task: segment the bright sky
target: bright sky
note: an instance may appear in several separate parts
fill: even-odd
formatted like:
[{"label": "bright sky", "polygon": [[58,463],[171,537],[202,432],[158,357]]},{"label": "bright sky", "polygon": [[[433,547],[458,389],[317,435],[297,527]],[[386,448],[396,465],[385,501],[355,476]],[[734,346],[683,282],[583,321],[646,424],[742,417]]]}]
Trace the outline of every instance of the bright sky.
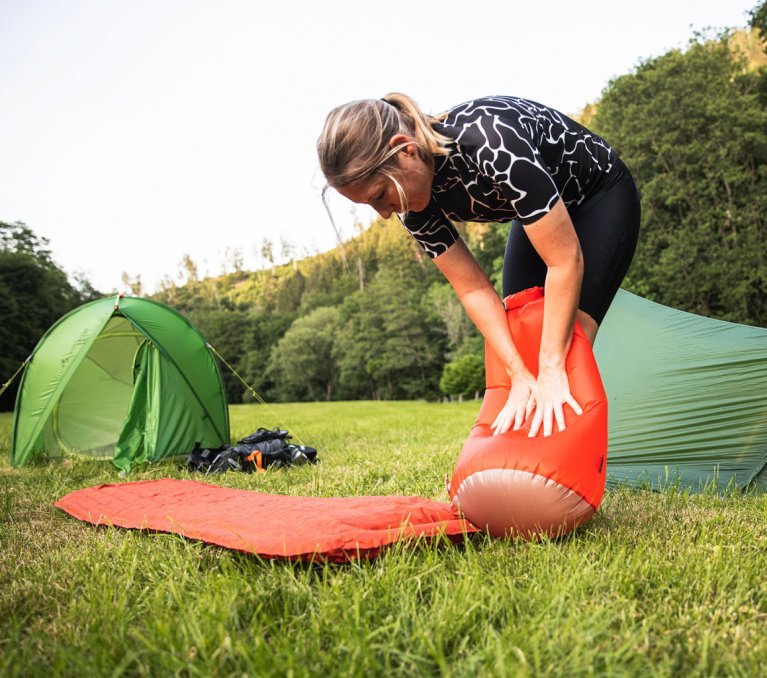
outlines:
[{"label": "bright sky", "polygon": [[[319,197],[322,181],[314,148],[328,110],[343,102],[401,91],[412,95],[426,111],[436,113],[462,101],[491,93],[525,96],[572,114],[597,97],[610,79],[628,72],[640,60],[686,44],[694,29],[744,25],[756,0],[551,0],[544,2],[442,0],[438,3],[419,0],[283,0],[279,2],[219,0],[0,0],[0,221],[25,221],[35,232],[50,239],[55,258],[69,273],[82,272],[102,291],[122,289],[121,274],[140,275],[150,292],[164,276],[175,277],[184,253],[199,263],[200,273],[220,274],[229,249],[240,248],[248,268],[259,266],[263,239],[291,241],[299,254],[333,247],[336,239]],[[348,236],[352,233],[352,207],[338,195],[333,201],[337,221]],[[359,208],[357,218],[367,224],[372,214]]]}]

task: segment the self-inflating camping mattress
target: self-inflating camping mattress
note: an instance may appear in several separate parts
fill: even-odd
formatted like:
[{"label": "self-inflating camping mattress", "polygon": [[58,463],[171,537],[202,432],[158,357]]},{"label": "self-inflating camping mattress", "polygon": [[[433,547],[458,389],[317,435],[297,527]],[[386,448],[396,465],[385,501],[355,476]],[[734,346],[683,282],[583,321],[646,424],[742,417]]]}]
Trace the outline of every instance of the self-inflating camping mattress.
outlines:
[{"label": "self-inflating camping mattress", "polygon": [[352,559],[373,557],[384,547],[400,540],[443,535],[454,538],[476,530],[460,517],[452,505],[412,496],[375,496],[336,498],[303,497],[271,494],[223,487],[190,480],[161,479],[157,480],[98,485],[69,493],[54,505],[79,519],[98,525],[108,525],[173,533],[239,551],[271,558],[342,562]]}]

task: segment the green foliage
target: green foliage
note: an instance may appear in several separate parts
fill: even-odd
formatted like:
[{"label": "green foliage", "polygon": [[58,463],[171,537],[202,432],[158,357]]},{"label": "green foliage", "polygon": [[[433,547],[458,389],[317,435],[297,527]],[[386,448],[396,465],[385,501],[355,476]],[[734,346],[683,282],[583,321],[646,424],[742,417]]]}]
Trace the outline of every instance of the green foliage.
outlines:
[{"label": "green foliage", "polygon": [[[233,311],[198,309],[188,314],[191,321],[219,354],[239,372],[246,349],[246,338],[252,334],[256,319],[245,312],[239,311]],[[220,369],[227,395],[228,402],[233,403],[242,402],[244,387],[238,379],[223,365]]]},{"label": "green foliage", "polygon": [[485,272],[499,295],[502,295],[502,275],[504,254],[509,232],[509,224],[491,223],[470,223],[459,225],[459,231],[481,267]]},{"label": "green foliage", "polygon": [[340,311],[334,307],[322,307],[315,309],[307,315],[296,319],[278,342],[272,351],[267,370],[272,377],[275,385],[274,391],[278,399],[290,401],[315,400],[332,400],[339,378],[339,371],[333,352],[339,328]]},{"label": "green foliage", "polygon": [[749,25],[758,32],[763,44],[764,51],[767,52],[767,0],[762,0],[762,2],[755,6],[750,13],[750,20]]},{"label": "green foliage", "polygon": [[[99,295],[84,278],[80,277],[75,287],[70,283],[65,272],[52,260],[48,240],[38,236],[22,222],[11,224],[0,222],[0,330],[0,384],[12,375],[22,361],[28,357],[43,334],[60,317],[78,305]],[[0,398],[0,409],[12,409],[18,382]]]},{"label": "green foliage", "polygon": [[[219,353],[262,397],[270,399],[276,396],[272,390],[274,385],[266,370],[270,352],[295,318],[295,314],[256,314],[240,310],[224,310],[196,305],[195,309],[187,312],[190,320],[201,332],[206,339]],[[238,403],[252,399],[241,381],[224,366],[220,366],[229,403]]]},{"label": "green foliage", "polygon": [[435,314],[439,317],[446,330],[448,345],[451,349],[455,349],[461,345],[467,337],[473,336],[477,331],[467,314],[455,292],[448,283],[433,283],[428,291],[428,299],[432,306]]},{"label": "green foliage", "polygon": [[463,225],[460,229],[462,236],[483,270],[489,274],[493,269],[499,259],[502,260],[504,254],[509,231],[509,224],[489,223],[473,223]]},{"label": "green foliage", "polygon": [[472,397],[476,394],[483,392],[485,387],[485,372],[483,356],[475,354],[467,354],[454,359],[449,363],[445,365],[439,385],[442,392],[451,396]]},{"label": "green foliage", "polygon": [[747,73],[750,72],[758,71],[767,65],[767,42],[761,37],[760,33],[757,29],[753,28],[750,30],[738,30],[728,34],[727,39],[729,46],[737,58],[741,60],[743,71]]},{"label": "green foliage", "polygon": [[[233,367],[266,399],[325,399],[330,391],[332,398],[435,398],[439,396],[438,381],[448,348],[453,353],[476,331],[449,285],[396,218],[385,221],[379,219],[334,250],[249,273],[236,266],[233,274],[199,280],[195,263],[186,258],[180,263],[179,277],[187,281],[181,286],[166,280],[156,298],[185,312]],[[299,360],[282,358],[283,350],[298,350],[292,343],[284,345],[270,365],[272,350],[294,320],[309,317],[317,308],[334,307],[340,311],[341,331],[335,335],[332,359],[339,369],[338,384],[309,387]],[[462,224],[459,229],[483,266],[501,266],[507,227],[498,224]],[[230,402],[249,401],[249,393],[234,376],[223,370]],[[283,246],[291,255],[295,248]]]},{"label": "green foliage", "polygon": [[691,312],[737,322],[767,325],[767,136],[767,110],[759,98],[759,72],[748,72],[725,36],[716,40],[694,41],[685,52],[675,50],[639,65],[634,72],[616,79],[604,91],[594,122],[595,129],[615,147],[631,170],[642,193],[642,229],[637,253],[628,278],[634,289],[659,302]]},{"label": "green foliage", "polygon": [[[239,370],[245,379],[263,398],[275,400],[274,383],[268,372],[268,363],[273,348],[291,325],[296,318],[296,313],[266,313],[257,315],[251,315],[250,331],[242,336],[242,348],[244,352],[238,364]],[[249,402],[253,400],[248,391],[243,393],[243,402]]]},{"label": "green foliage", "polygon": [[426,297],[424,288],[401,276],[398,270],[380,269],[370,285],[348,297],[340,309],[342,328],[338,335],[336,353],[340,370],[341,397],[354,398],[394,399],[424,397],[437,397],[437,376],[441,368],[445,343],[444,333]]},{"label": "green foliage", "polygon": [[456,351],[451,354],[454,358],[471,355],[481,356],[484,361],[485,340],[483,336],[477,332],[466,338]]}]

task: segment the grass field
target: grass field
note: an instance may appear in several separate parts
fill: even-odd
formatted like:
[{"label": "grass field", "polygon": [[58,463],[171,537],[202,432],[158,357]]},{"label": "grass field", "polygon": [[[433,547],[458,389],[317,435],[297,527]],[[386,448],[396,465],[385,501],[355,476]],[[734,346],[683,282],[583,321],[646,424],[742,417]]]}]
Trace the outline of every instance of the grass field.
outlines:
[{"label": "grass field", "polygon": [[[372,562],[325,566],[270,562],[169,535],[98,528],[77,521],[51,506],[61,495],[84,486],[120,480],[110,463],[75,461],[15,470],[9,467],[10,414],[0,417],[0,675],[323,675],[441,674],[446,675],[764,675],[767,657],[767,503],[761,495],[691,495],[674,488],[658,493],[623,489],[607,492],[601,510],[589,524],[562,540],[531,543],[497,541],[481,535],[462,546],[439,544],[397,545]],[[226,486],[300,495],[414,494],[445,500],[444,481],[475,416],[478,403],[434,404],[403,402],[232,407],[232,432],[236,439],[260,426],[282,425],[319,450],[320,465],[258,475],[227,474],[211,480]],[[176,462],[140,468],[130,478],[192,477]]]}]

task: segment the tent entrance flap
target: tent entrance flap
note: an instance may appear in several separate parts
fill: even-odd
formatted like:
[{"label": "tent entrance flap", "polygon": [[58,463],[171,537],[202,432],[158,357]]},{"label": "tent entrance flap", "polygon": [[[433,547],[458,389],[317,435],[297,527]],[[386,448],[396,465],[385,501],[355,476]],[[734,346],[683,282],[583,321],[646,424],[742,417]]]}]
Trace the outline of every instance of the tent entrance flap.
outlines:
[{"label": "tent entrance flap", "polygon": [[85,357],[62,393],[45,428],[45,447],[53,457],[65,453],[75,453],[111,457],[123,426],[133,392],[133,368],[138,349],[146,339],[125,317],[114,316],[107,323],[92,345]]},{"label": "tent entrance flap", "polygon": [[188,384],[172,361],[150,341],[146,340],[140,347],[136,355],[134,369],[135,385],[119,439],[114,448],[113,463],[122,470],[128,471],[132,462],[157,461],[163,456],[189,453],[197,440],[202,439],[204,432],[198,423],[205,420],[205,411],[190,389]]}]

